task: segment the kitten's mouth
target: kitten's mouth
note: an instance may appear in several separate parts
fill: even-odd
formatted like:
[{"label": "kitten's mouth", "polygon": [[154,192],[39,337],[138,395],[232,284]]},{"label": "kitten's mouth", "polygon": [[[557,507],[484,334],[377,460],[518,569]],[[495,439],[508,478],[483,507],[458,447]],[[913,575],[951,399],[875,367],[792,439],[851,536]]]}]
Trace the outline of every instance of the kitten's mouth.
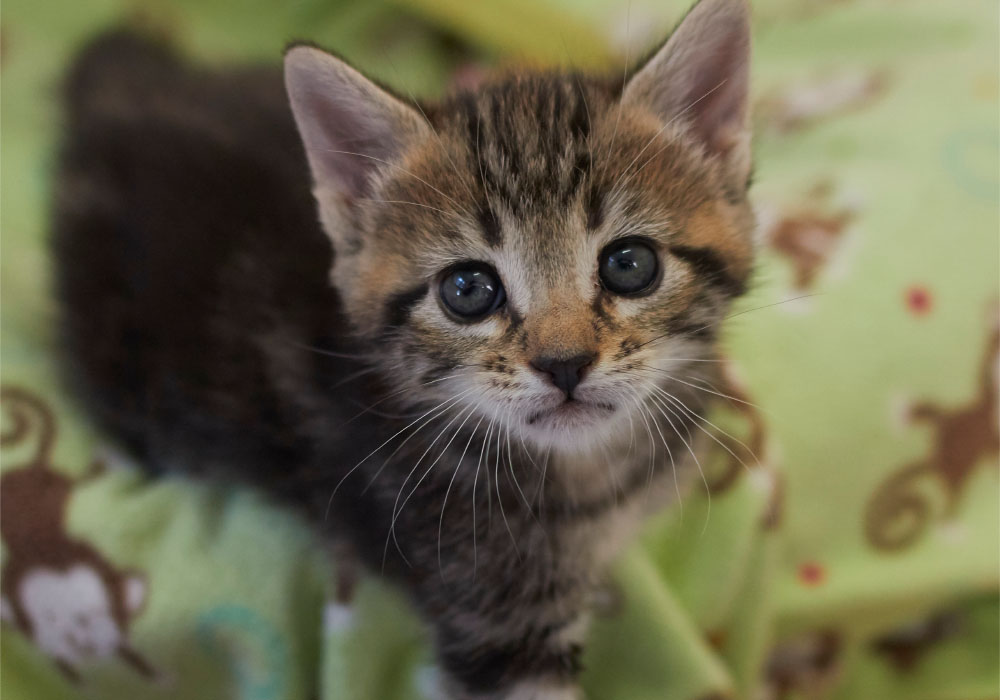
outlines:
[{"label": "kitten's mouth", "polygon": [[553,408],[537,411],[529,415],[526,421],[528,425],[533,426],[543,422],[552,422],[566,426],[615,412],[615,406],[609,403],[603,402],[584,401],[570,398]]}]

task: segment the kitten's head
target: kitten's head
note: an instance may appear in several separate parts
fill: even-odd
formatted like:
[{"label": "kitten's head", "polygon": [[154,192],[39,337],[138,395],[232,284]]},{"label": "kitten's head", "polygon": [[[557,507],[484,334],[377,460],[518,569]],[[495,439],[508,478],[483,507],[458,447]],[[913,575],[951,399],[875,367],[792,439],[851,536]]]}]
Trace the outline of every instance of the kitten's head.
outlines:
[{"label": "kitten's head", "polygon": [[669,384],[668,371],[683,379],[687,363],[710,354],[716,327],[731,299],[742,291],[750,270],[752,217],[746,194],[750,163],[747,109],[749,30],[745,0],[700,0],[662,48],[626,79],[599,80],[571,74],[534,72],[514,74],[420,109],[380,88],[338,59],[312,47],[294,47],[286,54],[286,84],[313,175],[321,220],[335,247],[333,279],[358,334],[372,342],[374,358],[408,397],[453,408],[471,425],[496,419],[536,445],[586,449],[632,419],[655,385]]}]

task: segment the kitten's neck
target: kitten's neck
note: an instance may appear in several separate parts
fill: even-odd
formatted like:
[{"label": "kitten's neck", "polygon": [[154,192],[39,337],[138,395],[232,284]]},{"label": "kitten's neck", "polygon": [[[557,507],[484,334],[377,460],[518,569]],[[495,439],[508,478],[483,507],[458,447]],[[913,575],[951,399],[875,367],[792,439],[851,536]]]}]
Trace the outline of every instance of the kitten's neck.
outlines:
[{"label": "kitten's neck", "polygon": [[642,443],[625,435],[601,445],[585,449],[575,450],[565,448],[553,451],[549,459],[549,475],[545,487],[547,497],[561,497],[571,503],[588,503],[608,499],[622,500],[646,484],[655,472],[660,471],[659,454],[653,454],[648,443]]}]

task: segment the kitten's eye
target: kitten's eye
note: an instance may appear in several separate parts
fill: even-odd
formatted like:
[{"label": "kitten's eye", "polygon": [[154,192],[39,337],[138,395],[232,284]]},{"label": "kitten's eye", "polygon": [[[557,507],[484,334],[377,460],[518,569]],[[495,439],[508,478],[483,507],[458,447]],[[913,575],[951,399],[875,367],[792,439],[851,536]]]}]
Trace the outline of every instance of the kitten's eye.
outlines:
[{"label": "kitten's eye", "polygon": [[464,320],[480,320],[501,307],[505,300],[505,292],[496,272],[485,263],[460,263],[445,274],[440,284],[440,296],[446,308]]},{"label": "kitten's eye", "polygon": [[657,256],[651,247],[638,239],[616,241],[605,248],[599,259],[599,276],[604,287],[618,295],[636,295],[649,289],[657,279],[659,268]]}]

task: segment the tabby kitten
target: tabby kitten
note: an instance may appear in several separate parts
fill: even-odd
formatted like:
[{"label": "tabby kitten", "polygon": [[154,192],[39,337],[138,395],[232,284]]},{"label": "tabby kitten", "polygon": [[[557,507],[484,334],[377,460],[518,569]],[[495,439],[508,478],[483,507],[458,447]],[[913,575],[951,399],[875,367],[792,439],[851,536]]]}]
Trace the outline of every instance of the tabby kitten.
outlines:
[{"label": "tabby kitten", "polygon": [[291,114],[275,75],[258,71],[211,73],[184,68],[169,52],[125,35],[106,38],[87,50],[70,77],[67,130],[56,194],[55,247],[67,376],[99,423],[155,471],[182,469],[246,479],[305,511],[327,537],[343,539],[369,568],[392,576],[406,588],[432,629],[447,692],[453,698],[575,698],[588,607],[603,568],[649,508],[670,501],[695,471],[718,325],[746,284],[752,260],[747,113],[749,14],[744,0],[700,0],[661,49],[623,81],[539,70],[514,73],[431,104],[417,104],[385,91],[339,59],[312,46],[295,45],[286,52],[284,78]]}]

